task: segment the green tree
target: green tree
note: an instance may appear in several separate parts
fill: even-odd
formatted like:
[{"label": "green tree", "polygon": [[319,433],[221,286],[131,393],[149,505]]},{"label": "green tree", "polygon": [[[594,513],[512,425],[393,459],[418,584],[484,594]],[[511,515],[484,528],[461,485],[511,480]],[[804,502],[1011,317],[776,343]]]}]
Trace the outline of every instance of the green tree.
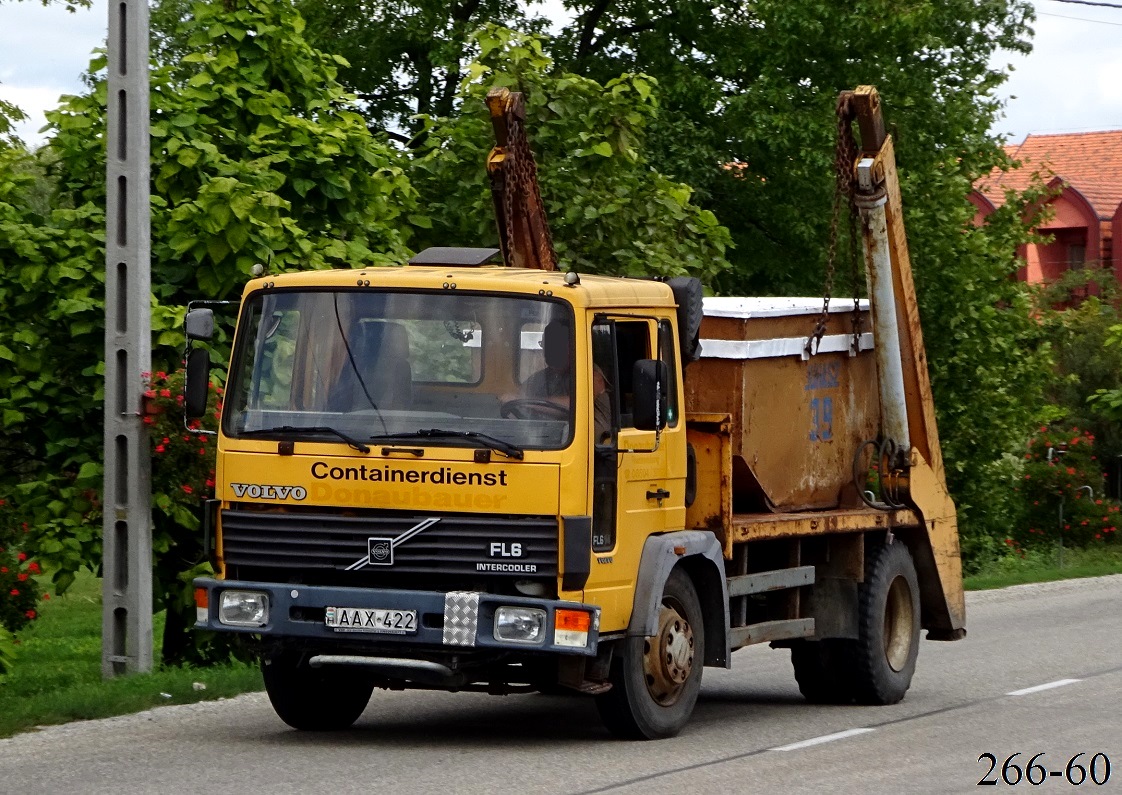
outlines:
[{"label": "green tree", "polygon": [[37,551],[44,561],[56,565],[56,583],[65,588],[76,569],[89,563],[98,550],[100,467],[97,463],[101,420],[100,344],[103,339],[103,262],[96,258],[102,249],[104,212],[92,205],[37,211],[31,192],[37,187],[31,155],[21,148],[0,144],[0,304],[6,321],[0,325],[0,447],[6,464],[0,478],[1,522],[24,524],[47,533]]},{"label": "green tree", "polygon": [[453,114],[466,66],[478,53],[471,34],[485,24],[500,24],[528,31],[541,30],[546,21],[526,13],[524,1],[512,0],[383,0],[373,3],[362,0],[297,0],[297,7],[309,22],[309,40],[317,47],[344,57],[349,64],[340,69],[340,81],[358,96],[373,127],[399,142],[408,143],[421,128],[415,114],[443,117]]},{"label": "green tree", "polygon": [[693,274],[709,282],[724,269],[728,235],[714,215],[691,202],[691,188],[660,175],[646,159],[645,130],[659,112],[656,84],[644,75],[624,75],[603,83],[553,70],[551,61],[543,52],[540,38],[489,25],[475,37],[481,58],[466,67],[467,78],[458,96],[463,111],[454,118],[429,118],[425,144],[410,173],[434,226],[418,236],[421,242],[494,245],[497,239],[492,202],[483,167],[494,136],[483,98],[491,86],[504,86],[524,92],[527,102],[527,131],[538,162],[539,180],[562,268],[632,276]]},{"label": "green tree", "polygon": [[[275,270],[375,265],[407,256],[405,213],[413,212],[416,199],[397,152],[374,139],[335,77],[338,60],[312,49],[302,37],[304,22],[289,4],[255,0],[196,4],[178,33],[193,51],[178,62],[157,67],[152,74],[152,224],[153,362],[156,369],[174,370],[181,353],[183,302],[196,297],[219,298],[233,296],[255,262]],[[11,163],[29,156],[21,150],[0,150],[0,279],[0,304],[8,321],[0,330],[0,441],[9,453],[0,482],[0,496],[29,521],[39,558],[57,568],[56,581],[64,588],[80,566],[96,567],[100,552],[100,479],[104,271],[105,78],[103,57],[94,60],[84,94],[69,97],[49,116],[51,136],[43,154],[56,190],[49,213],[33,212],[29,178]],[[155,549],[180,561],[201,559],[198,534],[180,533],[186,514],[157,494]],[[176,609],[185,584],[161,567],[155,587],[158,605]]]}]

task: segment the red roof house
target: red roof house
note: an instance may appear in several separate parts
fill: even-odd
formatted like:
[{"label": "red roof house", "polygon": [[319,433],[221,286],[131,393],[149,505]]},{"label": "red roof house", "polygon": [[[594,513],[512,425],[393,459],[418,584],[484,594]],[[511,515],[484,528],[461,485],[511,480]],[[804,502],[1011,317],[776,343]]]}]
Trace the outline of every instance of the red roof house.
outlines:
[{"label": "red roof house", "polygon": [[979,224],[1005,201],[1005,190],[1021,191],[1029,187],[1037,177],[1059,193],[1049,200],[1052,210],[1050,217],[1036,230],[1052,237],[1053,243],[1025,245],[1019,253],[1027,263],[1019,277],[1032,283],[1053,281],[1069,269],[1088,267],[1111,267],[1122,282],[1122,130],[1101,132],[1029,136],[1020,144],[1006,146],[1005,151],[1022,165],[1007,172],[995,171],[977,183],[969,198],[976,208],[975,223]]}]

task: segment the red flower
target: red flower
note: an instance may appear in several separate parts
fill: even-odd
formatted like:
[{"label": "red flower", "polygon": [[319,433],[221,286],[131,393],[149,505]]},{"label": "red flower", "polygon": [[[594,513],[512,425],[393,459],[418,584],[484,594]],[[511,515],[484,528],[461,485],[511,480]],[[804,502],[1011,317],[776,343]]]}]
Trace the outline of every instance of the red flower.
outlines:
[{"label": "red flower", "polygon": [[144,415],[143,420],[144,424],[149,425],[153,425],[155,422],[155,418],[149,415]]},{"label": "red flower", "polygon": [[17,554],[17,560],[21,562],[25,561],[27,560],[27,556],[25,553],[21,552]]},{"label": "red flower", "polygon": [[18,589],[14,588],[10,591],[10,596],[18,596],[20,595],[20,591]]},{"label": "red flower", "polygon": [[0,573],[8,573],[8,571],[9,571],[7,567],[0,567]]},{"label": "red flower", "polygon": [[213,479],[209,478],[205,481],[205,486],[209,489],[213,489],[215,485],[215,481]]},{"label": "red flower", "polygon": [[1072,467],[1068,467],[1066,470],[1068,475],[1072,475],[1076,474],[1076,470]]},{"label": "red flower", "polygon": [[181,488],[184,492],[188,494],[192,494],[193,493],[193,489],[190,485],[186,484],[185,484],[181,486]]},{"label": "red flower", "polygon": [[156,379],[165,380],[167,379],[167,373],[162,371],[158,371],[155,374]]},{"label": "red flower", "polygon": [[18,581],[23,582],[27,580],[29,575],[26,573],[20,573],[17,577]]},{"label": "red flower", "polygon": [[25,614],[28,619],[32,619],[33,620],[35,619],[37,614],[35,610],[28,610]]},{"label": "red flower", "polygon": [[160,392],[161,397],[167,398],[171,398],[171,393],[170,389],[161,389]]},{"label": "red flower", "polygon": [[166,450],[165,446],[161,444],[156,446],[155,451],[157,453],[162,453]]},{"label": "red flower", "polygon": [[45,593],[41,596],[43,600],[50,600],[50,598],[51,598],[49,593]]}]

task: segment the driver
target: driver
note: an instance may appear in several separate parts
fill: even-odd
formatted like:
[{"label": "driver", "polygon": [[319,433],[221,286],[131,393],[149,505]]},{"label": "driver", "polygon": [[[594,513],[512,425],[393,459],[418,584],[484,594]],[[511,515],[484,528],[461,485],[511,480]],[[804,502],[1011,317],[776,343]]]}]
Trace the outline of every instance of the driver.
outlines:
[{"label": "driver", "polygon": [[568,324],[562,320],[552,320],[544,327],[542,338],[542,347],[546,367],[528,376],[523,385],[523,397],[547,400],[568,408],[572,381],[572,367],[571,332]]},{"label": "driver", "polygon": [[[566,409],[570,408],[570,394],[572,386],[572,370],[573,362],[570,327],[564,320],[553,320],[543,329],[542,346],[546,366],[528,377],[523,386],[523,397],[548,401]],[[596,444],[602,443],[611,435],[611,405],[609,393],[610,385],[601,367],[594,364],[593,377],[594,413],[594,427]]]}]

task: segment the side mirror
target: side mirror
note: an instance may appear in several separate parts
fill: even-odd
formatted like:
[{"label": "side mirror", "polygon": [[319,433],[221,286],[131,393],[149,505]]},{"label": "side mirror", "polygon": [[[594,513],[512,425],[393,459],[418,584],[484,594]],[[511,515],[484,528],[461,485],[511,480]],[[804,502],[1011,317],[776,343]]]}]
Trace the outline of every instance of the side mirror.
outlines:
[{"label": "side mirror", "polygon": [[212,339],[214,332],[214,319],[213,310],[206,308],[197,308],[189,311],[185,317],[184,328],[187,339],[206,341]]},{"label": "side mirror", "polygon": [[669,369],[665,362],[649,359],[635,361],[632,373],[632,384],[634,400],[633,422],[635,427],[641,430],[650,430],[659,431],[668,424],[669,406],[666,386],[669,381]]},{"label": "side mirror", "polygon": [[[184,384],[184,406],[186,418],[201,418],[206,413],[209,388],[210,360],[208,351],[203,348],[193,348],[188,352]],[[209,310],[194,310],[199,311],[211,311]]]}]

